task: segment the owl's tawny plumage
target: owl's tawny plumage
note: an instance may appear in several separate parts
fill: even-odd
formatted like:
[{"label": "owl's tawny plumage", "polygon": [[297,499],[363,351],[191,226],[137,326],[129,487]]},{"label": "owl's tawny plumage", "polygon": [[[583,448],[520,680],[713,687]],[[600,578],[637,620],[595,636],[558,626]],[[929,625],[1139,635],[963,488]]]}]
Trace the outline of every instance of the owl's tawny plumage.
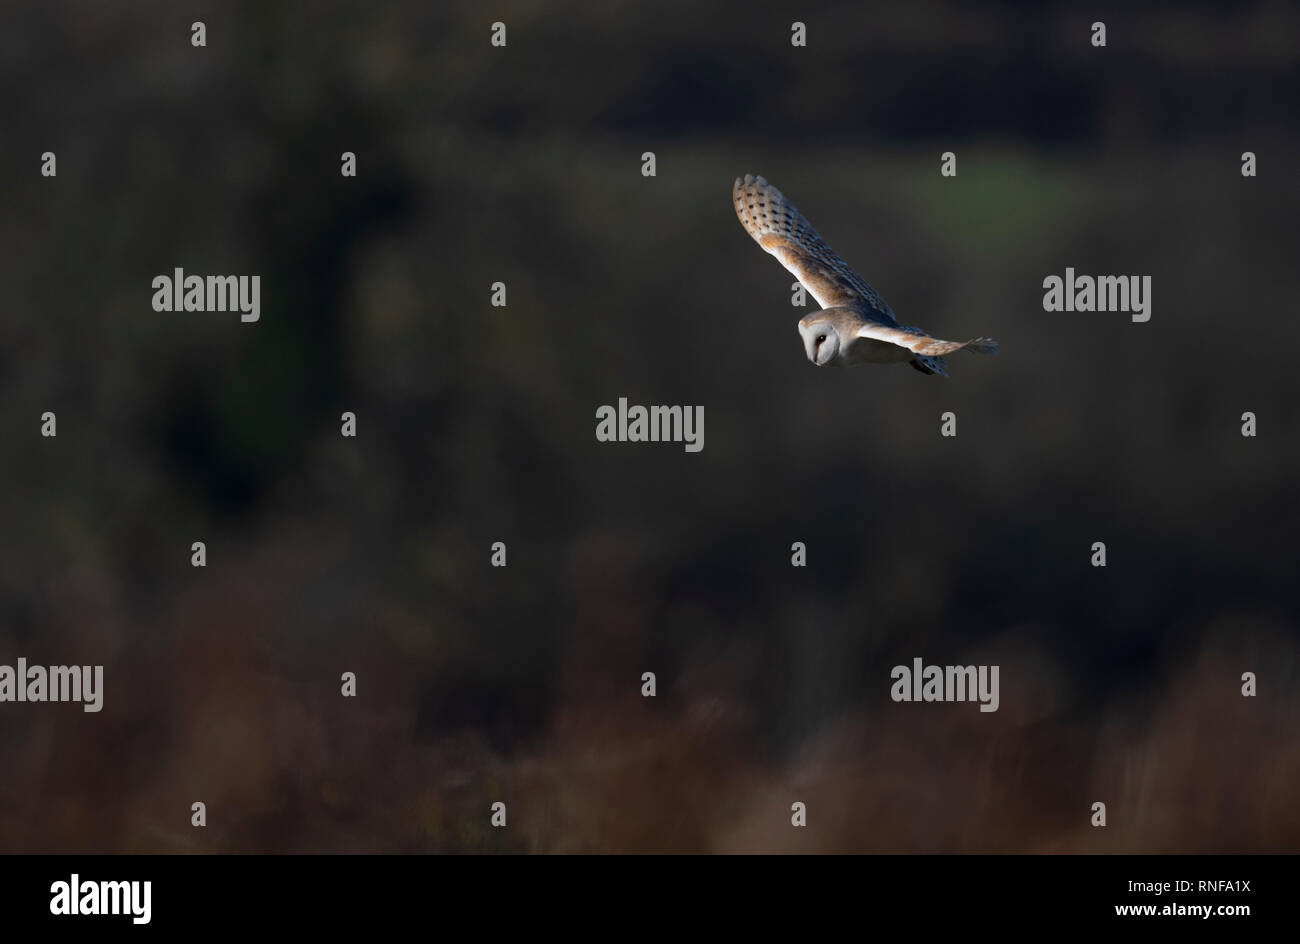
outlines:
[{"label": "owl's tawny plumage", "polygon": [[922,373],[947,375],[944,355],[959,350],[996,354],[997,342],[983,337],[961,342],[946,341],[932,337],[920,328],[901,326],[881,296],[823,241],[799,210],[761,176],[747,176],[734,182],[733,196],[737,217],[756,242],[785,266],[824,310],[801,320],[798,326],[810,360],[818,366],[866,363],[909,363]]}]

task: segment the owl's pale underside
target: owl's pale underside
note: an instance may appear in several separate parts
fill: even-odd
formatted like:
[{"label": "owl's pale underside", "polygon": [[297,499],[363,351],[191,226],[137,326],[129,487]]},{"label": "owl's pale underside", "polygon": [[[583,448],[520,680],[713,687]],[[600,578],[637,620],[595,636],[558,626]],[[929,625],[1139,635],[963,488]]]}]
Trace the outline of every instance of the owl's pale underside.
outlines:
[{"label": "owl's pale underside", "polygon": [[762,248],[776,257],[798,280],[823,309],[800,320],[798,328],[810,361],[817,366],[846,366],[864,363],[908,363],[922,373],[948,375],[943,355],[959,350],[988,354],[997,353],[997,342],[983,337],[957,342],[934,338],[918,327],[902,327],[882,297],[826,244],[797,208],[762,177],[748,175],[735,181],[733,192],[735,211],[745,229]]}]

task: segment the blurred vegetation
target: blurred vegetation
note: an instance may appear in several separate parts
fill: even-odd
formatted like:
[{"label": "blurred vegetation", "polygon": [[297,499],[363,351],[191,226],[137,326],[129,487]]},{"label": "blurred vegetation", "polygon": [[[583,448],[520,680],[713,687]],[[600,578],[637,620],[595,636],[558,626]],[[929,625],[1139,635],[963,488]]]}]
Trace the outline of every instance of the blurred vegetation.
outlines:
[{"label": "blurred vegetation", "polygon": [[[1296,6],[1180,4],[1081,12],[1071,4],[692,4],[255,3],[55,3],[0,12],[3,107],[0,360],[0,660],[106,665],[105,709],[0,705],[0,847],[6,850],[543,851],[684,850],[1294,850],[1300,843],[1300,663],[1297,659],[1295,305]],[[802,356],[786,274],[735,223],[729,187],[747,171],[777,183],[908,322],[948,337],[996,336],[999,358],[952,358],[950,381],[899,369],[815,371]],[[891,703],[888,669],[919,655],[931,662],[1001,664],[1001,710]],[[623,395],[634,402],[705,405],[705,451],[596,443],[594,409]],[[1153,276],[1153,320],[1042,311],[1042,278],[1065,270]],[[262,275],[262,319],[151,310],[150,279],[173,269]],[[806,831],[787,827],[793,798],[813,809]],[[508,802],[510,829],[488,827],[489,804]],[[338,437],[341,411],[357,412],[359,439]],[[1111,827],[1087,827],[1094,800],[1107,801]],[[1091,19],[1107,20],[1108,48],[1088,45]],[[38,438],[42,411],[58,412],[58,439]],[[358,672],[359,698],[339,697],[341,672]],[[1261,673],[1257,700],[1238,694],[1245,670]],[[189,567],[191,541],[208,542],[208,568]],[[1259,178],[1240,177],[1241,151],[1259,154]],[[937,436],[943,411],[959,414],[958,438]],[[58,178],[38,176],[43,150],[58,152]],[[1094,540],[1108,543],[1109,567],[1087,566]],[[808,23],[809,48],[788,45],[794,19]],[[193,801],[208,803],[208,829],[189,828]],[[791,542],[808,544],[809,567],[789,567]],[[1258,413],[1260,437],[1239,436],[1243,411]],[[508,47],[488,46],[494,19],[508,23]],[[358,178],[338,175],[343,150],[358,154]],[[487,566],[496,540],[508,543],[509,567]],[[659,697],[639,697],[645,670],[658,672]],[[208,47],[190,47],[192,20],[207,22]],[[945,150],[958,153],[958,177],[938,176]],[[508,283],[508,308],[488,305],[496,280]],[[645,150],[657,152],[658,177],[638,173]]]}]

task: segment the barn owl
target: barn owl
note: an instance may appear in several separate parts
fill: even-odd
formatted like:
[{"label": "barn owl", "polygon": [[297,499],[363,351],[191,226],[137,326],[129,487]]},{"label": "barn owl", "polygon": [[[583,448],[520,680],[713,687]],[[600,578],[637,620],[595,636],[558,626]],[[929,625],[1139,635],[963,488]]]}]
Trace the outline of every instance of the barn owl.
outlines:
[{"label": "barn owl", "polygon": [[922,373],[948,375],[943,355],[959,350],[990,354],[998,352],[996,341],[982,337],[958,343],[934,338],[919,328],[901,326],[882,297],[826,244],[796,207],[762,177],[747,175],[733,184],[734,208],[742,224],[755,241],[788,269],[824,309],[799,321],[798,327],[809,360],[816,366],[845,366],[866,363],[908,363]]}]

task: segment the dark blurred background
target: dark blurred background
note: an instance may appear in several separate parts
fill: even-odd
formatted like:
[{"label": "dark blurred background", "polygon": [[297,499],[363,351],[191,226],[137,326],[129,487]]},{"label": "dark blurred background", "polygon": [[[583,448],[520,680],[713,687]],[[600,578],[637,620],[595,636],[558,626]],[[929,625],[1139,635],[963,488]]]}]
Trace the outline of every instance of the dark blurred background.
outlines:
[{"label": "dark blurred background", "polygon": [[[249,3],[8,4],[1,13],[0,238],[0,662],[105,664],[105,707],[0,704],[0,849],[11,851],[1244,851],[1300,848],[1300,665],[1297,658],[1296,495],[1297,102],[1299,9],[1293,4],[751,3]],[[895,367],[819,372],[804,360],[786,271],[756,247],[732,214],[731,181],[745,172],[767,175],[883,294],[904,321],[946,337],[996,336],[998,358],[952,357],[950,381]],[[1001,708],[892,703],[889,670],[912,660],[1001,664]],[[623,396],[636,403],[705,405],[705,449],[595,442],[595,408]],[[151,278],[179,266],[194,274],[261,274],[262,321],[244,326],[235,314],[153,312]],[[1042,311],[1043,277],[1078,272],[1153,276],[1153,317]],[[339,437],[341,411],[357,412],[359,438]],[[508,829],[488,826],[493,801],[509,804]],[[58,413],[58,439],[38,436],[44,410]],[[489,567],[491,542],[507,542],[509,567]],[[792,801],[809,804],[808,828],[790,828]],[[659,697],[640,697],[641,672],[658,673]],[[1259,697],[1241,697],[1241,672],[1259,673]],[[1109,567],[1090,567],[1091,542],[1107,542]],[[958,413],[958,438],[938,436],[945,410]],[[807,543],[809,567],[790,567],[791,542]],[[58,178],[38,175],[44,150],[57,152]],[[208,568],[189,566],[194,540],[207,541]],[[340,697],[342,672],[358,673],[358,698]],[[508,24],[507,48],[489,46],[492,21]],[[344,150],[357,152],[359,176],[339,176]],[[1101,800],[1111,825],[1090,828],[1090,804]],[[1244,150],[1258,154],[1259,177],[1240,176]],[[794,20],[807,23],[808,48],[789,45]],[[945,150],[958,153],[958,177],[939,176]],[[1108,47],[1090,46],[1092,21],[1107,23]],[[1245,410],[1258,414],[1258,438],[1239,435]],[[496,280],[508,283],[508,308],[489,305]],[[207,828],[189,826],[195,800],[208,804]],[[207,48],[190,46],[192,21],[206,22]],[[657,153],[658,176],[641,177],[641,152]]]}]

